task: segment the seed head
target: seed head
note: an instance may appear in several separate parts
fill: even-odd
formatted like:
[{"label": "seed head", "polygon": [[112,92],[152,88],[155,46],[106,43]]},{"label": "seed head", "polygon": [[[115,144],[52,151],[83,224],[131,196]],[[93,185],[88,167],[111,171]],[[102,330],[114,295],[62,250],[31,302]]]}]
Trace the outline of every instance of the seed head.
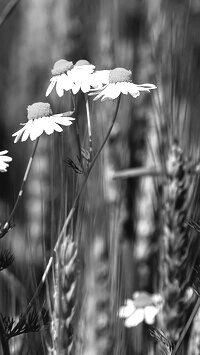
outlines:
[{"label": "seed head", "polygon": [[52,111],[49,103],[38,102],[28,106],[27,109],[27,116],[28,120],[32,120],[37,119],[41,117],[47,116],[51,116],[52,115]]},{"label": "seed head", "polygon": [[62,74],[73,68],[73,62],[70,62],[64,59],[59,59],[61,60],[56,61],[54,65],[52,70],[51,71],[52,75],[54,76]]},{"label": "seed head", "polygon": [[78,60],[75,65],[76,66],[81,66],[90,65],[92,64],[88,61],[83,59],[79,60]]},{"label": "seed head", "polygon": [[109,74],[109,83],[126,82],[132,82],[132,72],[123,68],[116,68],[112,70],[111,70]]}]

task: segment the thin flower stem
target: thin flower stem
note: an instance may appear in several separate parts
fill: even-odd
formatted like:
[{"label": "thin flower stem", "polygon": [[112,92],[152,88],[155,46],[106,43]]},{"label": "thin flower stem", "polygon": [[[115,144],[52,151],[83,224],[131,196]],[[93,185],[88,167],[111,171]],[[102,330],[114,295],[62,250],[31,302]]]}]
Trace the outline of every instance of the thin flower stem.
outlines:
[{"label": "thin flower stem", "polygon": [[3,353],[3,355],[10,355],[9,345],[8,343],[8,339],[6,335],[4,326],[2,318],[2,315],[0,315],[0,336]]},{"label": "thin flower stem", "polygon": [[[100,154],[106,143],[109,137],[117,117],[121,96],[121,94],[118,99],[113,119],[110,127],[99,149],[93,159],[85,175],[84,174],[84,179],[82,184],[76,196],[72,207],[64,223],[53,250],[52,253],[51,257],[50,257],[45,270],[39,284],[32,297],[23,315],[17,325],[18,328],[22,322],[23,323],[24,319],[32,307],[34,303],[36,298],[39,294],[42,289],[53,262],[55,256],[57,252],[63,237],[71,221],[75,211],[78,205],[79,199],[84,189],[91,171]],[[16,328],[15,326],[11,332],[11,337],[15,332]]]},{"label": "thin flower stem", "polygon": [[3,10],[2,11],[0,15],[0,26],[2,25],[7,18],[10,13],[11,13],[14,8],[19,2],[21,0],[10,0]]},{"label": "thin flower stem", "polygon": [[90,152],[89,162],[91,162],[92,161],[93,149],[92,137],[91,124],[90,114],[89,105],[88,95],[86,93],[85,95],[85,102],[86,106],[87,122],[88,128],[89,144],[89,154]]},{"label": "thin flower stem", "polygon": [[[76,119],[75,122],[76,137],[77,137],[78,150],[79,154],[80,162],[82,170],[83,170],[83,164],[82,157],[81,148],[81,144],[79,130],[78,123],[78,119]],[[76,96],[75,98],[72,92],[72,99],[74,107],[74,111],[76,111]]]},{"label": "thin flower stem", "polygon": [[38,145],[39,139],[40,138],[37,138],[33,151],[29,159],[29,161],[23,178],[19,193],[13,208],[10,214],[8,219],[4,225],[3,229],[0,234],[1,237],[1,233],[4,235],[3,233],[7,231],[9,229],[10,225],[10,223],[15,212],[19,202],[22,196],[24,191],[24,187],[28,177],[32,164],[35,154]]}]

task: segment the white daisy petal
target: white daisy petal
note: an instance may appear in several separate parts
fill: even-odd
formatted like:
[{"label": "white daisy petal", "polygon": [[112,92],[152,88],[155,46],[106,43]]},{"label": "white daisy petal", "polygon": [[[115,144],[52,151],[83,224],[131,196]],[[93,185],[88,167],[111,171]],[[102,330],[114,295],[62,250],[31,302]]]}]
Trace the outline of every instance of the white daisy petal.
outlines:
[{"label": "white daisy petal", "polygon": [[142,87],[148,89],[148,90],[157,89],[157,88],[154,84],[146,83],[144,84],[137,85],[138,87]]},{"label": "white daisy petal", "polygon": [[112,83],[108,85],[104,92],[104,97],[100,100],[103,101],[104,101],[108,99],[115,99],[119,96],[121,92],[120,89],[120,85],[116,85],[115,83]]},{"label": "white daisy petal", "polygon": [[3,159],[4,162],[8,162],[12,161],[12,158],[8,156],[4,156]]},{"label": "white daisy petal", "polygon": [[54,121],[58,124],[65,125],[63,126],[68,126],[72,124],[72,123],[71,121],[75,119],[71,117],[66,117],[66,116],[64,117],[54,117]]},{"label": "white daisy petal", "polygon": [[0,152],[0,156],[4,155],[8,153],[8,150],[5,150]]},{"label": "white daisy petal", "polygon": [[32,141],[36,139],[41,136],[44,131],[45,122],[44,121],[42,116],[41,118],[35,119],[33,123],[33,125],[31,129],[30,136],[30,138]]},{"label": "white daisy petal", "polygon": [[144,318],[144,309],[140,308],[138,309],[136,309],[136,310],[131,316],[126,319],[124,325],[125,323],[125,326],[129,328],[131,327],[135,327],[142,322],[143,322]]},{"label": "white daisy petal", "polygon": [[56,87],[56,91],[58,96],[61,97],[64,95],[63,82],[63,78],[62,80],[61,76],[60,74],[57,78]]},{"label": "white daisy petal", "polygon": [[60,84],[62,84],[62,86],[63,90],[67,91],[71,90],[72,84],[72,82],[68,75],[67,75],[64,73],[60,75]]},{"label": "white daisy petal", "polygon": [[8,156],[4,155],[8,153],[8,151],[6,150],[3,151],[1,151],[0,154],[0,172],[5,173],[3,172],[7,172],[7,169],[9,166],[8,162],[11,162],[12,160],[12,158]]},{"label": "white daisy petal", "polygon": [[90,90],[90,84],[86,81],[82,83],[81,88],[82,92],[85,93],[89,92]]},{"label": "white daisy petal", "polygon": [[56,123],[53,117],[52,117],[48,119],[52,120],[51,121],[51,124],[54,131],[61,132],[63,131],[63,128],[59,126],[60,125]]},{"label": "white daisy petal", "polygon": [[146,323],[149,324],[153,324],[155,321],[155,317],[158,313],[159,312],[158,308],[157,308],[153,306],[148,306],[144,308],[144,318]]},{"label": "white daisy petal", "polygon": [[119,308],[118,315],[121,318],[126,318],[130,316],[136,309],[134,305],[134,302],[132,301],[133,300],[127,299],[124,306],[122,306]]},{"label": "white daisy petal", "polygon": [[140,94],[140,93],[136,85],[132,83],[127,83],[128,91],[131,96],[135,98],[139,96]]},{"label": "white daisy petal", "polygon": [[123,83],[119,83],[121,84],[120,87],[121,93],[127,95],[129,93],[128,88],[127,82],[121,82]]},{"label": "white daisy petal", "polygon": [[17,136],[16,137],[14,141],[14,143],[18,142],[20,139],[22,135],[26,128],[26,126],[25,124],[22,128],[13,134],[12,135],[13,137]]},{"label": "white daisy petal", "polygon": [[27,140],[30,134],[31,129],[33,125],[33,120],[29,120],[26,125],[25,128],[24,132],[22,136],[21,141],[23,142]]},{"label": "white daisy petal", "polygon": [[46,97],[49,96],[49,95],[53,89],[55,85],[57,79],[55,78],[57,77],[53,77],[50,79],[50,83],[46,91],[45,97],[46,95]]},{"label": "white daisy petal", "polygon": [[81,87],[81,81],[76,81],[73,86],[72,89],[73,94],[76,95],[80,89]]}]

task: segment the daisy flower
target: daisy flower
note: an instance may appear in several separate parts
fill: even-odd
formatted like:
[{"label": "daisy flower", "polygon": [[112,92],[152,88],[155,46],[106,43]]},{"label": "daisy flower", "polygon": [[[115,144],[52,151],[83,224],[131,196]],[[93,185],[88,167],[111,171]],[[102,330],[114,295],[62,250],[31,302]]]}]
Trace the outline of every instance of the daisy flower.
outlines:
[{"label": "daisy flower", "polygon": [[8,169],[9,165],[8,163],[12,161],[12,158],[4,154],[6,154],[9,152],[6,150],[2,151],[0,153],[0,172],[7,172],[7,167]]},{"label": "daisy flower", "polygon": [[28,122],[24,124],[22,128],[11,136],[15,137],[14,143],[18,142],[21,139],[22,142],[26,141],[29,137],[32,141],[39,137],[44,131],[48,135],[52,134],[55,131],[60,132],[64,130],[59,126],[61,125],[66,126],[70,126],[75,118],[71,117],[65,116],[65,114],[57,114],[53,115],[51,108],[49,103],[38,102],[28,106],[27,110],[28,114],[27,113]]},{"label": "daisy flower", "polygon": [[139,324],[144,321],[148,324],[152,324],[151,325],[155,322],[155,318],[162,306],[163,302],[163,300],[160,294],[154,294],[152,295],[146,292],[137,292],[133,294],[133,299],[127,299],[125,302],[124,306],[120,307],[118,312],[118,316],[125,319],[125,326],[129,328],[131,327],[135,327]]},{"label": "daisy flower", "polygon": [[135,98],[139,96],[141,91],[145,91],[150,92],[150,90],[155,89],[156,89],[156,86],[148,83],[139,85],[132,82],[132,72],[123,68],[115,68],[109,72],[108,83],[102,90],[101,88],[99,94],[98,91],[91,93],[93,95],[97,95],[94,99],[94,101],[101,99],[101,101],[110,100],[116,99],[121,93],[126,95],[129,94],[133,97]]},{"label": "daisy flower", "polygon": [[93,88],[102,88],[102,86],[108,83],[109,70],[95,71],[95,66],[91,64],[86,60],[81,60],[77,61],[73,68],[70,72],[70,77],[73,81],[74,82],[74,86],[72,89],[73,94],[77,94],[77,93],[80,89],[83,93],[87,93]]},{"label": "daisy flower", "polygon": [[61,60],[56,61],[51,71],[52,75],[52,78],[50,79],[50,83],[47,89],[46,94],[46,98],[51,93],[54,87],[55,85],[56,87],[56,91],[58,96],[61,97],[64,95],[64,91],[66,91],[70,90],[74,88],[74,84],[69,74],[74,66],[73,63],[68,61],[64,59],[59,59]]}]

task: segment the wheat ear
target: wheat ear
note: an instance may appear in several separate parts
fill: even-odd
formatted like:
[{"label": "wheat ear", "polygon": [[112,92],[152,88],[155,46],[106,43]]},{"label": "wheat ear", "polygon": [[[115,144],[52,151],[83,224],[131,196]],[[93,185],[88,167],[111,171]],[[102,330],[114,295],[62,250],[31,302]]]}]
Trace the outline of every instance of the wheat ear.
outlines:
[{"label": "wheat ear", "polygon": [[187,287],[189,241],[188,234],[188,230],[186,222],[186,218],[188,205],[187,186],[187,180],[185,162],[183,152],[177,144],[174,144],[171,148],[169,154],[166,167],[167,169],[167,181],[164,192],[164,212],[163,221],[164,225],[163,238],[163,243],[162,268],[161,272],[163,279],[163,285],[164,307],[163,311],[164,321],[164,326],[168,331],[171,337],[173,344],[177,342],[180,332],[185,323],[187,311],[186,291]]},{"label": "wheat ear", "polygon": [[76,279],[77,252],[77,248],[70,235],[64,238],[61,244],[58,252],[56,256],[55,267],[54,289],[53,302],[53,307],[52,322],[51,331],[53,347],[50,354],[57,355],[69,355],[72,353],[73,343],[73,320],[75,308]]}]

